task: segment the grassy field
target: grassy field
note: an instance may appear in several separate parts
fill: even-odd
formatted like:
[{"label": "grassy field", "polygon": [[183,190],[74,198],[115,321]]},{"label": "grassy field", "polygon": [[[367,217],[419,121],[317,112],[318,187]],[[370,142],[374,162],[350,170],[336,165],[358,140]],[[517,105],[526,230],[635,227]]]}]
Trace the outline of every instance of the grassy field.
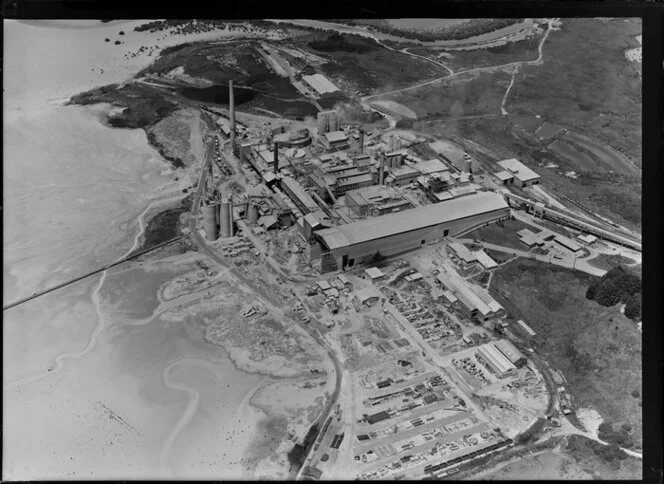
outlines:
[{"label": "grassy field", "polygon": [[641,436],[641,395],[632,392],[641,390],[641,337],[634,323],[619,312],[619,305],[607,308],[585,298],[586,288],[598,278],[592,276],[532,260],[519,259],[500,268],[495,272],[491,285],[491,293],[508,311],[510,318],[523,319],[538,333],[541,342],[536,351],[547,360],[553,368],[562,370],[568,382],[567,387],[579,407],[592,406],[608,421],[620,425],[628,422],[632,427],[630,437],[640,448]]},{"label": "grassy field", "polygon": [[519,241],[517,236],[517,232],[523,229],[528,229],[535,233],[539,231],[538,229],[522,222],[518,220],[506,220],[501,227],[496,224],[491,224],[485,227],[480,228],[468,233],[463,237],[468,238],[477,239],[482,242],[486,242],[522,250],[528,250],[527,246]]},{"label": "grassy field", "polygon": [[391,95],[381,96],[381,100],[391,100],[406,106],[416,113],[419,119],[440,117],[453,118],[467,116],[488,115],[499,115],[501,102],[510,81],[510,75],[498,71],[497,73],[485,73],[463,76],[456,78],[452,81],[445,81]]},{"label": "grassy field", "polygon": [[[512,62],[533,60],[537,58],[538,54],[538,45],[541,39],[541,35],[538,35],[516,42],[509,42],[503,45],[484,49],[449,51],[443,51],[447,54],[436,59],[441,61],[456,71],[480,67],[504,65]],[[409,49],[412,53],[420,55],[436,57],[441,51],[441,49],[428,48],[424,47],[417,47]]]},{"label": "grassy field", "polygon": [[[639,229],[641,221],[641,180],[639,176],[586,170],[573,160],[562,157],[548,150],[533,135],[538,127],[547,122],[566,128],[612,147],[639,165],[641,156],[641,80],[639,67],[625,59],[623,50],[639,44],[633,37],[640,33],[640,21],[581,19],[564,19],[561,31],[551,32],[544,46],[544,60],[541,65],[525,66],[520,69],[506,106],[509,115],[495,118],[457,119],[450,117],[427,122],[414,122],[414,129],[432,135],[455,136],[468,142],[465,148],[472,149],[471,143],[479,145],[491,158],[498,159],[516,157],[536,171],[549,191],[563,194],[592,210],[632,229]],[[454,100],[462,112],[472,110],[473,98],[462,96]],[[426,101],[446,106],[451,100],[438,101],[432,94]],[[498,106],[505,89],[497,89],[494,95]],[[564,176],[566,171],[576,171],[580,176],[575,179]],[[436,106],[424,106],[430,112],[436,112]],[[550,163],[556,164],[559,168],[543,168]],[[445,109],[442,114],[450,114],[449,109]]]},{"label": "grassy field", "polygon": [[319,51],[309,46],[310,42],[326,38],[327,34],[314,32],[302,36],[295,40],[296,46],[309,51],[329,61],[320,66],[321,71],[335,83],[349,90],[362,90],[368,93],[387,91],[444,75],[446,70],[431,63],[402,53],[389,50],[381,46],[371,39],[351,37],[345,41],[349,44],[356,45],[360,50],[355,52],[346,50],[328,51]]},{"label": "grassy field", "polygon": [[640,67],[624,58],[624,50],[638,46],[635,36],[641,34],[641,23],[639,19],[631,19],[627,22],[622,19],[603,20],[595,19],[564,19],[561,31],[551,32],[543,48],[544,60],[542,65],[522,67],[510,103],[513,108],[520,108],[541,115],[545,120],[571,128],[585,135],[610,145],[625,154],[640,166],[641,155],[641,80]]},{"label": "grassy field", "polygon": [[635,263],[635,261],[631,259],[618,254],[619,255],[605,254],[600,254],[596,257],[587,261],[591,265],[608,271],[612,268],[620,265],[624,266],[628,266]]}]

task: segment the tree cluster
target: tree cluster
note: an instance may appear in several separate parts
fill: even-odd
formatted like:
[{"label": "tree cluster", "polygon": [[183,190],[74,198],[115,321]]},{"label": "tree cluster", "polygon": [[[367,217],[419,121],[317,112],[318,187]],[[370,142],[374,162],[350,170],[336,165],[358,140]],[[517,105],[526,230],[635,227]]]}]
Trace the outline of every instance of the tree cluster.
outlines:
[{"label": "tree cluster", "polygon": [[619,447],[624,447],[628,448],[633,446],[633,442],[628,433],[632,428],[630,424],[626,423],[621,426],[619,430],[614,430],[612,424],[604,422],[598,427],[598,435],[599,439]]},{"label": "tree cluster", "polygon": [[625,311],[626,317],[635,320],[641,318],[641,278],[635,274],[629,272],[619,265],[606,273],[598,282],[591,285],[587,288],[586,294],[586,298],[594,301],[606,307],[610,307],[621,302],[626,304]]},{"label": "tree cluster", "polygon": [[369,39],[361,38],[359,39],[365,42],[348,42],[345,37],[356,37],[352,35],[342,35],[338,33],[334,33],[323,39],[310,41],[308,45],[315,50],[326,52],[339,52],[337,51],[363,53],[374,49],[369,44],[369,42],[376,42]]}]

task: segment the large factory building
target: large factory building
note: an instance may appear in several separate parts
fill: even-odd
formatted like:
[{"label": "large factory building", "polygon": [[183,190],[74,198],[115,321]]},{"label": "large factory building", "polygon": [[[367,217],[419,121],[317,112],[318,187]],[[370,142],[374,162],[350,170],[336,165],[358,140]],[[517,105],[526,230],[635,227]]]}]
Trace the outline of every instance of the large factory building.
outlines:
[{"label": "large factory building", "polygon": [[500,195],[490,192],[483,192],[457,199],[416,208],[317,231],[315,235],[321,246],[322,253],[321,270],[325,272],[346,268],[371,259],[376,256],[390,256],[405,252],[439,240],[446,236],[453,236],[477,226],[507,218],[509,214],[509,206]]}]

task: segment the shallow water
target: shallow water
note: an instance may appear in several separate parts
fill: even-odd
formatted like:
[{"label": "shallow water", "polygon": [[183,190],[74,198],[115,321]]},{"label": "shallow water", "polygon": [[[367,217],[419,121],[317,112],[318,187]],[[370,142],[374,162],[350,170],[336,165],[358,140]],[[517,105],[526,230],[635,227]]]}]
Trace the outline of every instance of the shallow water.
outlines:
[{"label": "shallow water", "polygon": [[[245,434],[253,432],[263,415],[248,410],[245,397],[262,378],[237,371],[222,349],[205,343],[190,321],[168,322],[150,316],[158,305],[157,288],[176,273],[155,254],[148,259],[152,267],[125,266],[85,279],[3,313],[3,478],[23,480],[81,478],[112,479],[172,477],[175,470],[185,477],[202,461],[212,460],[216,477],[224,477],[226,461],[183,449],[207,445],[209,449],[223,449],[224,433],[238,430],[224,427],[230,414],[239,418]],[[169,167],[147,143],[144,131],[107,128],[100,120],[106,107],[66,107],[50,101],[56,96],[75,94],[74,86],[89,84],[92,77],[85,63],[96,55],[94,46],[81,57],[70,56],[68,46],[80,46],[119,25],[90,28],[54,29],[11,22],[5,24],[6,83],[4,120],[3,259],[4,303],[11,301],[113,261],[137,246],[145,212],[160,200],[183,195],[163,172]],[[232,450],[242,452],[245,446],[237,439]],[[194,389],[199,395],[194,408],[191,399]]]}]

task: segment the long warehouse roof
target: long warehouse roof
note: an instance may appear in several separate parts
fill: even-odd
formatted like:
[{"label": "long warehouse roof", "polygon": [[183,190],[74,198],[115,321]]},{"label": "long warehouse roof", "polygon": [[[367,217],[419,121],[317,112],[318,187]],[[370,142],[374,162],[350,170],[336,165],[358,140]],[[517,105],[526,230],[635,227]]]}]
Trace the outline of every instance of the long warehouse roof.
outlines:
[{"label": "long warehouse roof", "polygon": [[462,198],[424,206],[405,211],[381,216],[334,227],[316,232],[327,245],[330,250],[407,232],[489,212],[509,207],[501,196],[492,192],[481,192]]},{"label": "long warehouse roof", "polygon": [[477,351],[487,360],[502,374],[503,374],[511,370],[515,367],[511,361],[507,358],[491,343],[488,343],[479,347],[478,347]]}]

